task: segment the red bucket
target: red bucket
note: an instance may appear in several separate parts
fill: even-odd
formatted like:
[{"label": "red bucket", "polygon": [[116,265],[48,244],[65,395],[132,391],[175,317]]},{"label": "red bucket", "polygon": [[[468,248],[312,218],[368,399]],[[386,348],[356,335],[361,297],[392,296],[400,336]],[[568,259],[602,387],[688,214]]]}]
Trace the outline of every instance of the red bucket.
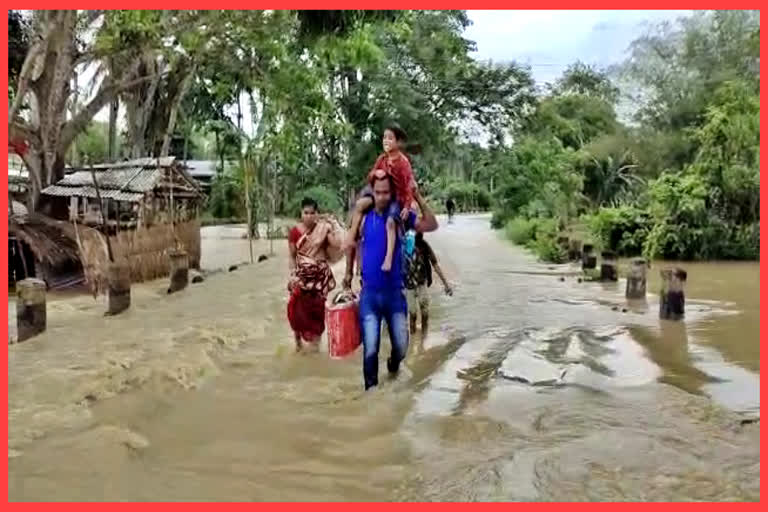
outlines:
[{"label": "red bucket", "polygon": [[336,359],[345,357],[354,352],[361,343],[358,313],[358,297],[351,292],[342,291],[334,297],[332,305],[326,308],[326,322],[329,353],[330,357]]}]

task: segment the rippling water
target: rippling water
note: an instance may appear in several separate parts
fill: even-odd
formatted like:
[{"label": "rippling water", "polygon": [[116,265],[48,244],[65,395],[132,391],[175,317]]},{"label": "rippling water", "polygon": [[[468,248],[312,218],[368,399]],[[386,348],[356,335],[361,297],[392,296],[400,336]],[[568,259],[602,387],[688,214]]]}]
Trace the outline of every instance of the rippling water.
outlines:
[{"label": "rippling water", "polygon": [[[687,315],[685,322],[659,322],[657,297],[650,293],[647,302],[626,304],[622,286],[578,283],[571,267],[541,265],[488,230],[488,217],[461,217],[428,238],[457,290],[453,298],[441,297],[434,285],[432,331],[425,341],[415,335],[404,373],[371,393],[363,394],[360,353],[344,361],[331,361],[322,353],[293,355],[291,335],[284,320],[286,257],[284,243],[276,244],[277,256],[266,262],[216,275],[176,296],[164,296],[165,282],[134,286],[133,309],[117,318],[102,318],[103,304],[83,296],[50,301],[48,333],[9,348],[9,494],[14,500],[759,500],[759,420],[759,367],[759,272],[757,264],[688,264]],[[234,228],[204,230],[203,266],[224,266],[247,259],[248,249]],[[655,264],[649,291],[658,290]],[[388,355],[388,341],[383,341],[382,359]]]}]

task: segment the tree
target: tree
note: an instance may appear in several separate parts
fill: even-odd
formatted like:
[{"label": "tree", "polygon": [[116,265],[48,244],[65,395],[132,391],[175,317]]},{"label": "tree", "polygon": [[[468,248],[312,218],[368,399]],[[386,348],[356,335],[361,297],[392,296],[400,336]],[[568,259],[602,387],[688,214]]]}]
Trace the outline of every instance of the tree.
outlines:
[{"label": "tree", "polygon": [[30,46],[30,30],[29,21],[18,11],[8,10],[8,48],[9,70],[9,93],[16,87],[18,78]]},{"label": "tree", "polygon": [[562,75],[551,88],[553,95],[562,95],[575,94],[595,97],[611,105],[615,105],[618,100],[620,92],[618,87],[614,85],[606,71],[597,69],[578,60],[577,62],[569,66]]},{"label": "tree", "polygon": [[673,23],[668,21],[655,26],[645,35],[632,43],[630,57],[621,68],[624,78],[642,87],[635,100],[642,105],[637,114],[638,120],[662,131],[678,129],[699,123],[706,108],[710,94],[726,81],[734,79],[748,80],[757,91],[759,80],[759,16],[759,11],[709,11],[697,13]]},{"label": "tree", "polygon": [[570,94],[563,96],[554,96],[543,99],[534,112],[526,121],[524,125],[524,131],[542,137],[552,136],[559,140],[564,146],[579,150],[601,135],[616,133],[619,126],[614,109],[609,103],[597,97],[581,94]]},{"label": "tree", "polygon": [[[67,120],[67,108],[70,101],[71,83],[76,67],[80,64],[102,56],[113,49],[102,46],[98,37],[88,45],[80,39],[84,31],[92,29],[104,14],[98,11],[36,11],[33,23],[35,37],[19,73],[17,90],[9,112],[9,137],[23,137],[30,149],[22,156],[30,175],[31,189],[29,205],[31,211],[37,209],[42,189],[62,178],[66,153],[76,136],[86,128],[93,117],[119,93],[145,81],[147,77],[136,78],[139,60],[134,60],[117,74],[106,76],[94,96],[71,118]],[[18,114],[22,105],[28,99],[30,103],[30,113],[25,119]]]}]

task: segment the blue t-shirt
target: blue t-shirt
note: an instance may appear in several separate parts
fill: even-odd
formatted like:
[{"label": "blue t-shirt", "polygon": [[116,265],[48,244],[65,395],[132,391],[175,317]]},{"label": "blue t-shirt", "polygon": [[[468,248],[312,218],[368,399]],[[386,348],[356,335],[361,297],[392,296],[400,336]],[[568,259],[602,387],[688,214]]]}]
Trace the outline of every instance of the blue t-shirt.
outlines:
[{"label": "blue t-shirt", "polygon": [[[386,227],[387,213],[380,214],[372,210],[364,216],[360,246],[361,256],[361,275],[364,288],[380,290],[381,289],[402,289],[404,285],[403,272],[403,262],[400,236],[396,237],[391,271],[387,272],[380,270],[386,255],[387,243],[387,232]],[[416,221],[416,216],[415,212],[410,212],[404,226],[405,230],[414,228]]]}]

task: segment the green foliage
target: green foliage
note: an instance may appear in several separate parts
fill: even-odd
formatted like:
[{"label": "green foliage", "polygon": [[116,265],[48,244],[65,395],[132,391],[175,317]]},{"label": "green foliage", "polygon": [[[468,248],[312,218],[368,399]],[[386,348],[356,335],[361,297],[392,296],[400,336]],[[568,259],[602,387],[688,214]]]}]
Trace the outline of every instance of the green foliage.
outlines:
[{"label": "green foliage", "polygon": [[618,126],[615,112],[612,105],[601,98],[584,94],[568,94],[563,96],[552,96],[542,100],[535,112],[527,121],[525,125],[525,130],[530,133],[542,138],[553,136],[560,141],[563,146],[574,149],[580,149],[600,135],[616,133]]},{"label": "green foliage", "polygon": [[622,206],[615,208],[602,208],[588,218],[588,224],[591,232],[603,248],[611,250],[622,256],[637,256],[642,254],[644,246],[652,225],[650,215],[645,210],[632,206]]},{"label": "green foliage", "polygon": [[30,45],[30,38],[31,30],[29,22],[20,11],[8,10],[8,51],[9,81],[9,93],[15,88],[17,79],[29,49]]},{"label": "green foliage", "polygon": [[478,211],[485,211],[490,207],[491,201],[489,193],[481,186],[473,183],[461,182],[453,182],[446,188],[435,192],[434,197],[443,203],[450,198],[455,202],[456,206],[457,212]]},{"label": "green foliage", "polygon": [[240,188],[236,179],[231,175],[223,173],[219,173],[212,179],[211,192],[208,199],[208,212],[215,218],[229,218],[242,216],[243,210],[240,194]]},{"label": "green foliage", "polygon": [[632,44],[632,57],[621,67],[622,75],[641,87],[635,128],[624,127],[618,122],[613,108],[619,92],[606,73],[578,63],[570,67],[526,118],[511,149],[491,149],[490,175],[497,179],[492,224],[496,229],[506,225],[507,235],[518,243],[528,243],[543,259],[558,260],[555,235],[531,234],[539,219],[570,223],[575,215],[584,214],[590,230],[602,246],[628,256],[642,253],[651,258],[699,259],[759,257],[759,82],[758,65],[759,14],[753,11],[701,12],[675,23],[662,24]]},{"label": "green foliage", "polygon": [[513,218],[505,226],[505,236],[515,244],[522,245],[533,251],[542,261],[554,263],[564,263],[567,259],[567,251],[557,243],[558,224],[554,219],[546,218],[527,219],[523,218]]},{"label": "green foliage", "polygon": [[108,153],[108,127],[106,123],[100,122],[91,122],[84,132],[77,137],[75,145],[76,149],[76,161],[80,163],[99,163],[107,161]]},{"label": "green foliage", "polygon": [[[206,139],[206,157],[216,159],[222,169],[213,184],[208,213],[220,217],[244,217],[247,182],[255,222],[280,212],[296,215],[303,195],[315,196],[323,210],[342,213],[380,152],[383,127],[397,121],[421,149],[410,156],[416,177],[431,204],[441,205],[450,196],[461,210],[493,209],[492,225],[549,261],[562,260],[556,234],[585,214],[591,231],[603,245],[621,253],[673,258],[752,258],[759,253],[759,13],[755,11],[707,11],[655,27],[632,44],[631,55],[615,75],[577,61],[540,96],[528,68],[514,62],[499,64],[477,62],[471,55],[476,46],[464,36],[469,20],[465,11],[188,11],[79,11],[76,37],[78,56],[99,64],[98,75],[119,81],[127,68],[145,80],[119,92],[129,122],[125,137],[130,153],[157,153],[165,135],[171,111],[178,109],[177,129],[173,132],[171,154],[197,156]],[[34,32],[17,11],[9,11],[9,83],[15,80]],[[94,122],[79,128],[74,159],[106,160],[106,127]],[[616,116],[619,99],[635,94],[635,126],[623,126]],[[477,126],[490,135],[489,146],[465,141]],[[92,34],[86,31],[85,20],[103,19]],[[239,162],[233,170],[224,170],[224,161]],[[251,130],[242,123],[252,118]]]},{"label": "green foliage", "polygon": [[576,171],[576,165],[584,156],[580,153],[564,147],[557,139],[538,139],[530,137],[523,140],[511,149],[499,155],[500,164],[502,168],[500,182],[494,196],[499,222],[520,215],[554,217],[567,219],[577,213],[582,197],[582,178]]},{"label": "green foliage", "polygon": [[318,202],[320,213],[331,213],[339,215],[343,215],[343,205],[337,193],[327,187],[321,185],[317,185],[297,192],[292,196],[285,213],[290,216],[299,217],[301,210],[301,203],[304,197],[313,199]]},{"label": "green foliage", "polygon": [[514,218],[507,223],[505,227],[505,235],[509,240],[518,245],[526,245],[535,238],[536,230],[536,222],[533,220],[522,218]]},{"label": "green foliage", "polygon": [[582,62],[578,61],[568,67],[561,77],[558,79],[552,89],[555,95],[562,95],[573,94],[591,96],[603,101],[608,104],[613,105],[617,102],[620,94],[619,88],[614,84],[606,71],[597,69]]}]

